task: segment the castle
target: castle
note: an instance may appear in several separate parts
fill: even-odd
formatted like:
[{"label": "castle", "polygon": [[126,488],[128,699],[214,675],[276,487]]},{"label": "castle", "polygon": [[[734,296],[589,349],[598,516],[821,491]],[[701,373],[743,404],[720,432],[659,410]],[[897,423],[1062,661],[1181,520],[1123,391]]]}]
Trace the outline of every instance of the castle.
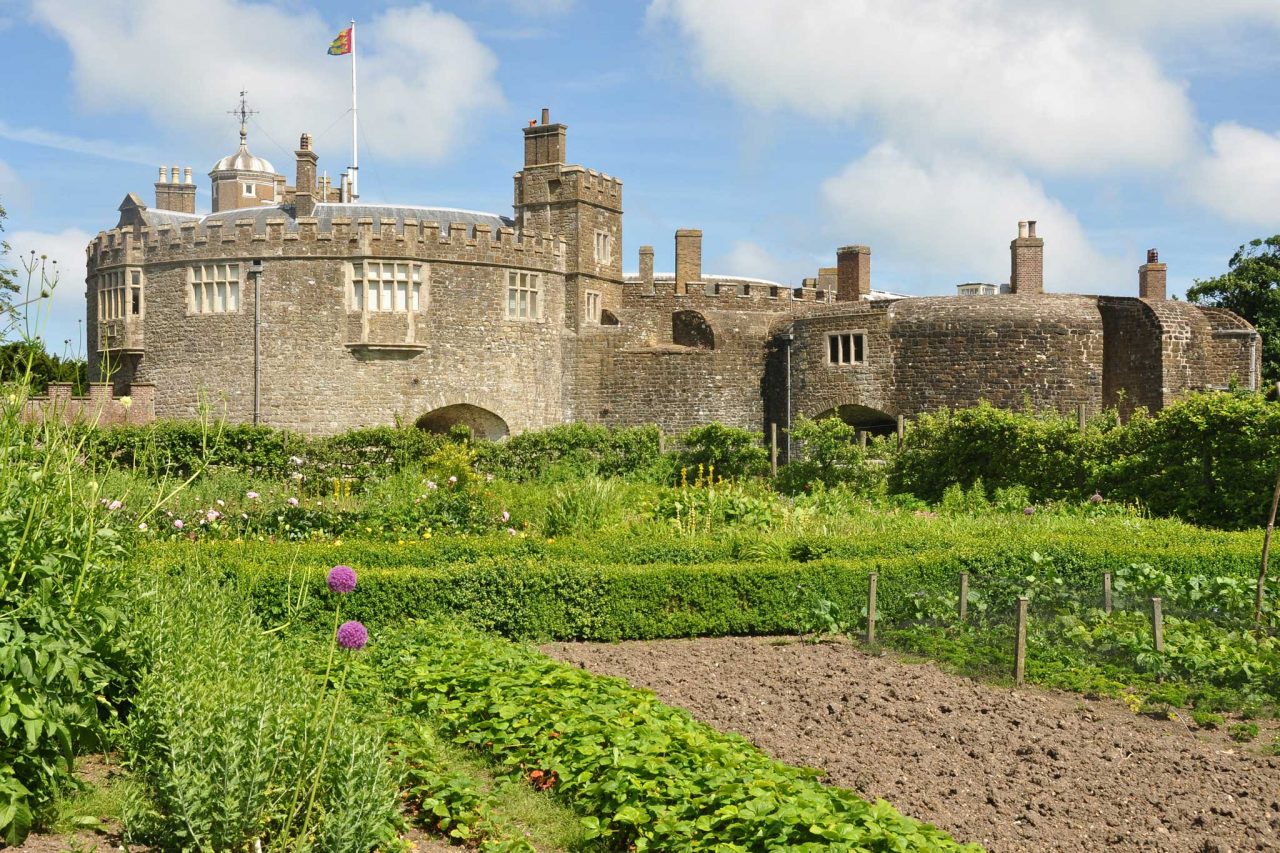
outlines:
[{"label": "castle", "polygon": [[438,431],[461,423],[490,438],[571,421],[619,425],[656,423],[670,433],[713,420],[755,430],[786,427],[798,416],[834,415],[873,431],[917,413],[986,400],[1001,407],[1032,405],[1068,412],[1161,407],[1191,390],[1259,385],[1260,349],[1257,331],[1233,313],[1165,299],[1165,267],[1153,251],[1140,269],[1136,298],[1044,293],[1043,240],[1026,221],[1012,242],[1008,287],[980,286],[993,295],[906,298],[871,290],[869,248],[849,245],[798,287],[757,279],[712,275],[702,271],[700,230],[679,230],[674,235],[674,274],[656,274],[654,248],[639,247],[639,275],[623,275],[622,184],[617,178],[566,162],[566,127],[543,113],[524,130],[524,163],[514,177],[513,217],[446,208],[359,203],[345,180],[336,187],[319,174],[309,136],[301,136],[292,185],[267,161],[250,153],[243,124],[239,149],[212,168],[212,213],[198,215],[191,170],[161,169],[153,208],[131,193],[119,207],[119,222],[87,246],[87,314],[91,378],[151,404],[158,418],[191,418],[205,400],[230,419],[318,434],[399,421]]}]

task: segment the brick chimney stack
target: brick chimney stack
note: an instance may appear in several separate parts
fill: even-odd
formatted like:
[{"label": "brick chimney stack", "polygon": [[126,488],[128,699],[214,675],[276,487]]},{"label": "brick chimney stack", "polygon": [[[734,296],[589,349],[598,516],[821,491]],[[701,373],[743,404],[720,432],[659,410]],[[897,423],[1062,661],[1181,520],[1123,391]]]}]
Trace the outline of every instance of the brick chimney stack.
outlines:
[{"label": "brick chimney stack", "polygon": [[687,293],[687,287],[690,282],[700,286],[702,276],[701,259],[702,230],[682,229],[675,232],[675,292],[681,294]]},{"label": "brick chimney stack", "polygon": [[870,296],[870,248],[862,245],[854,245],[837,248],[836,283],[836,293],[835,298],[836,302],[860,301]]},{"label": "brick chimney stack", "polygon": [[654,293],[654,248],[649,245],[644,245],[639,248],[639,274],[644,293],[649,294]]},{"label": "brick chimney stack", "polygon": [[1139,298],[1147,300],[1166,300],[1167,272],[1167,265],[1159,262],[1158,250],[1153,248],[1147,252],[1147,262],[1139,268]]},{"label": "brick chimney stack", "polygon": [[1011,242],[1011,260],[1010,293],[1034,293],[1039,294],[1044,292],[1043,269],[1043,251],[1044,241],[1036,236],[1036,221],[1020,221],[1018,237]]},{"label": "brick chimney stack", "polygon": [[195,214],[196,188],[191,179],[191,171],[189,167],[184,170],[177,167],[164,167],[159,167],[158,181],[155,185],[156,199],[156,209]]},{"label": "brick chimney stack", "polygon": [[295,216],[313,216],[317,201],[317,167],[318,155],[311,148],[311,138],[309,134],[303,133],[300,138],[299,148],[296,152]]},{"label": "brick chimney stack", "polygon": [[524,163],[525,167],[564,164],[566,156],[566,124],[550,124],[549,109],[543,107],[540,124],[531,120],[529,126],[523,129],[525,140],[525,154]]}]

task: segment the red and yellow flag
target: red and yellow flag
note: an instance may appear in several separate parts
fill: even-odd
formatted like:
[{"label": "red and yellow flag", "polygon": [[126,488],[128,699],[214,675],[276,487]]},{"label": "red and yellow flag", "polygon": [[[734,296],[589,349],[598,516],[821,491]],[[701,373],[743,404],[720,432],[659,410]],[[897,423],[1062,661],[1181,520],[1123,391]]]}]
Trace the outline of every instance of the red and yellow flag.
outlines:
[{"label": "red and yellow flag", "polygon": [[328,48],[328,55],[344,55],[352,53],[352,28],[347,28],[339,33]]}]

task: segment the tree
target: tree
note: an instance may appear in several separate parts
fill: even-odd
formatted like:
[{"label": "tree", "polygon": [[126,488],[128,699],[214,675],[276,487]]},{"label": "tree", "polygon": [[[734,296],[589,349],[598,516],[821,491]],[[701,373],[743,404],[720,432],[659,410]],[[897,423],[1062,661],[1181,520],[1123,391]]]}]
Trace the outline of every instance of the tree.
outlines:
[{"label": "tree", "polygon": [[[3,334],[14,314],[15,294],[20,290],[14,279],[16,271],[6,266],[10,249],[8,242],[0,239],[0,337]],[[7,215],[3,205],[0,205],[0,232],[3,232],[3,223]]]},{"label": "tree", "polygon": [[1191,302],[1230,310],[1252,323],[1262,337],[1262,378],[1268,386],[1280,380],[1280,234],[1264,239],[1256,239],[1238,249],[1229,262],[1229,271],[1224,275],[1204,280],[1197,279],[1186,294]]}]

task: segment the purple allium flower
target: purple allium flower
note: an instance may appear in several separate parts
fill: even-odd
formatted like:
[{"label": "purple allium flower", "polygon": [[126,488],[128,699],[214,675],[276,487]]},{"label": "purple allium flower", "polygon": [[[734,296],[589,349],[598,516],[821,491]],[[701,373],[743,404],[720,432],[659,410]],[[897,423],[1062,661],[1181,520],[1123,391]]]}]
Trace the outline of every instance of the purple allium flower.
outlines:
[{"label": "purple allium flower", "polygon": [[117,500],[112,500],[108,506],[108,511],[115,511],[120,509],[123,505],[121,501]]},{"label": "purple allium flower", "polygon": [[1023,516],[1032,516],[1035,512],[1035,508],[1032,506],[1028,506],[1023,509]]},{"label": "purple allium flower", "polygon": [[504,509],[501,515],[501,519],[503,523],[509,522],[510,518],[510,513]]},{"label": "purple allium flower", "polygon": [[181,530],[184,526],[183,520],[179,518],[174,520],[173,525],[175,529]]},{"label": "purple allium flower", "polygon": [[327,583],[331,591],[342,594],[349,593],[355,589],[357,582],[357,576],[353,569],[344,565],[339,565],[332,568],[328,574]]},{"label": "purple allium flower", "polygon": [[246,498],[250,500],[254,500],[258,499],[259,495],[256,491],[248,491],[246,494]]},{"label": "purple allium flower", "polygon": [[1090,503],[1095,505],[1100,504],[1105,500],[1100,493],[1096,492],[1088,499]]},{"label": "purple allium flower", "polygon": [[344,649],[353,650],[360,650],[368,643],[368,632],[364,625],[358,621],[349,621],[342,624],[338,629],[336,639],[339,646]]},{"label": "purple allium flower", "polygon": [[299,505],[299,500],[295,497],[288,497],[287,502],[290,506],[295,507]]},{"label": "purple allium flower", "polygon": [[438,488],[436,482],[428,480],[426,485],[429,490],[434,490]]},{"label": "purple allium flower", "polygon": [[449,485],[456,485],[458,481],[458,477],[451,475],[448,479]]},{"label": "purple allium flower", "polygon": [[206,515],[207,522],[213,522],[218,520],[223,515],[215,509],[209,509]]}]

